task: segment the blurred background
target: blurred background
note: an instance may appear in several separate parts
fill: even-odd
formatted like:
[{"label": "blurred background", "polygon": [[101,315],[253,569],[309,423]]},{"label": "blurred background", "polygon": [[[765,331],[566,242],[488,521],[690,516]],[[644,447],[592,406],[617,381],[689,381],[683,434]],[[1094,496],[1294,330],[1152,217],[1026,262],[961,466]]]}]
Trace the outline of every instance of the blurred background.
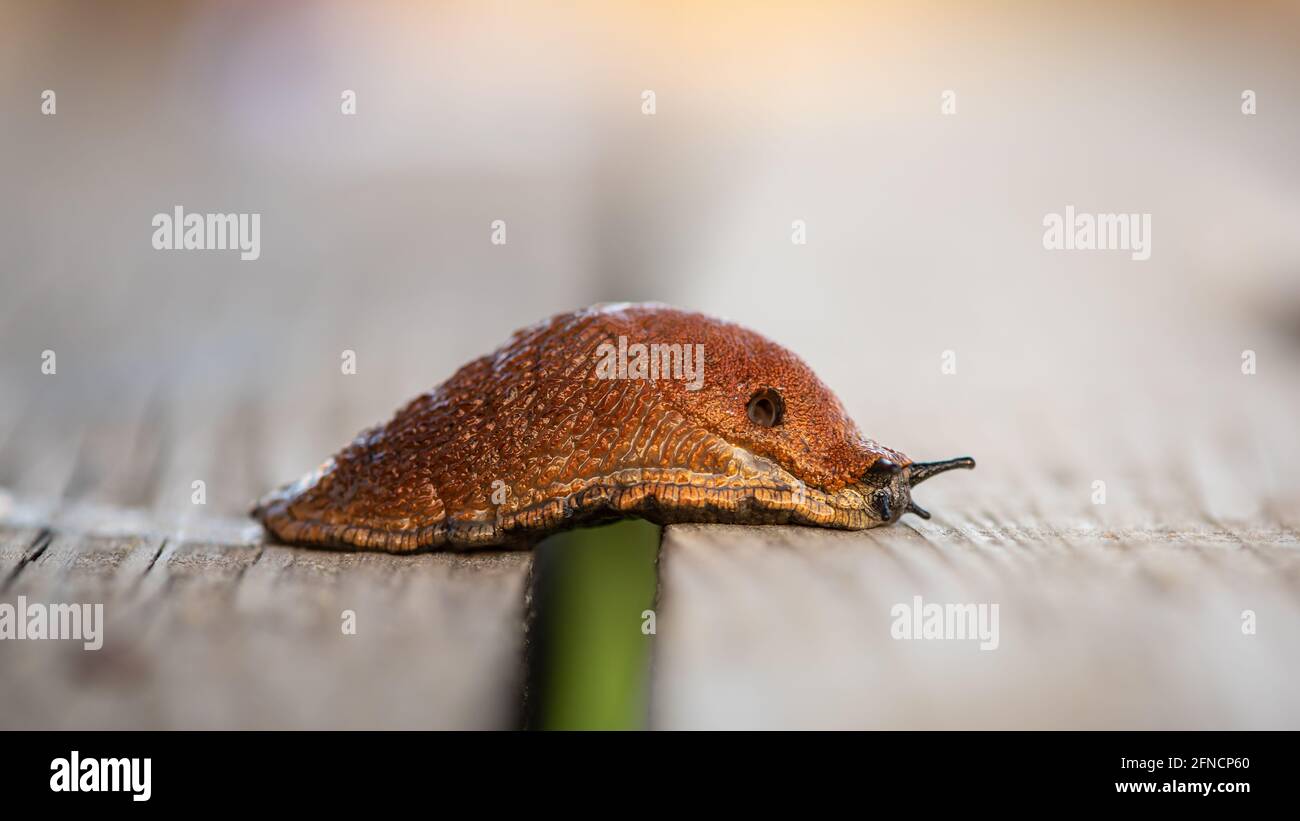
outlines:
[{"label": "blurred background", "polygon": [[[31,506],[87,499],[191,517],[190,479],[207,476],[208,513],[241,516],[254,495],[310,469],[364,428],[535,320],[604,300],[658,300],[740,321],[798,352],[838,394],[866,434],[920,459],[975,454],[981,481],[936,482],[926,507],[977,507],[984,521],[1048,526],[1170,527],[1209,520],[1244,527],[1294,527],[1300,492],[1295,425],[1300,354],[1300,7],[1293,2],[979,3],[39,2],[1,1],[0,19],[0,488]],[[190,212],[260,212],[261,259],[243,262],[234,251],[154,251],[151,217],[180,205]],[[1120,251],[1045,251],[1042,219],[1070,206],[1087,213],[1151,213],[1152,257],[1143,263]],[[1108,504],[1090,504],[1091,481],[1108,480]],[[40,373],[44,350],[57,352],[57,380]],[[345,350],[356,352],[356,375],[339,371]],[[57,93],[56,114],[41,113],[45,89]],[[1245,350],[1255,351],[1257,374],[1241,373]],[[506,222],[506,244],[492,243],[493,221]],[[355,115],[341,113],[342,93],[355,91]],[[1255,92],[1257,113],[1242,114],[1243,91]],[[795,220],[806,225],[806,245],[792,242]]]}]

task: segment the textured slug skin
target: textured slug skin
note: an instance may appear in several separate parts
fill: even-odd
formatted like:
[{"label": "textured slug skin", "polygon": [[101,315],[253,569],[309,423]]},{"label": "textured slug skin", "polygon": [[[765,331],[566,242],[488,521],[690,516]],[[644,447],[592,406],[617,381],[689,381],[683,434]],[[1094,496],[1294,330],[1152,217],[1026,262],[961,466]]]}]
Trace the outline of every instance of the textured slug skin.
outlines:
[{"label": "textured slug skin", "polygon": [[[896,520],[901,510],[877,512],[863,474],[881,458],[906,467],[908,458],[862,437],[836,397],[796,355],[756,333],[724,321],[662,305],[605,305],[559,316],[521,331],[496,352],[465,365],[444,383],[409,403],[385,425],[367,430],[314,473],[265,497],[253,512],[281,542],[392,551],[529,545],[552,531],[632,514],[658,522],[798,523],[856,530]],[[597,377],[598,347],[622,337],[629,343],[704,345],[704,377],[697,391],[681,379],[605,379]],[[782,422],[765,428],[750,420],[746,405],[757,390],[778,390],[786,405]]]}]

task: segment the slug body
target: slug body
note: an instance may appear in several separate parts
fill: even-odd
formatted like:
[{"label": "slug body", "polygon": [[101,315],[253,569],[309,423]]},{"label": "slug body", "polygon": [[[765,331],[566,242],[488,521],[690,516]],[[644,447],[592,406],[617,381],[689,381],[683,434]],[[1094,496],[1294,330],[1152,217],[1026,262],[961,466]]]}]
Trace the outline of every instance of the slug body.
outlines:
[{"label": "slug body", "polygon": [[975,465],[969,458],[923,464],[863,437],[832,392],[793,353],[747,329],[702,315],[651,304],[596,306],[554,318],[520,331],[498,351],[465,365],[443,384],[413,400],[386,424],[365,431],[317,471],[265,497],[252,512],[274,536],[286,543],[399,552],[529,545],[558,530],[635,514],[655,522],[789,523],[859,530],[897,521],[907,511],[930,516],[911,501],[911,488],[938,471]]}]

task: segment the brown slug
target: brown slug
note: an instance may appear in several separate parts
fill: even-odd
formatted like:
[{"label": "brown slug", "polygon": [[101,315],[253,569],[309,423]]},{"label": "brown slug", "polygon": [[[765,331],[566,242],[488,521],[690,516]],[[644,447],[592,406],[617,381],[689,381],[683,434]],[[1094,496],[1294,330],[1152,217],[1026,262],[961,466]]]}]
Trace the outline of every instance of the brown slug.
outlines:
[{"label": "brown slug", "polygon": [[396,552],[528,545],[557,530],[633,515],[657,522],[792,523],[844,529],[863,529],[897,521],[905,511],[930,518],[911,498],[911,488],[943,470],[975,467],[969,457],[921,464],[862,436],[835,396],[797,356],[754,332],[725,321],[656,304],[599,305],[553,318],[516,333],[504,347],[461,368],[447,381],[403,407],[387,424],[367,430],[313,473],[266,496],[252,512],[274,536],[286,543]]}]

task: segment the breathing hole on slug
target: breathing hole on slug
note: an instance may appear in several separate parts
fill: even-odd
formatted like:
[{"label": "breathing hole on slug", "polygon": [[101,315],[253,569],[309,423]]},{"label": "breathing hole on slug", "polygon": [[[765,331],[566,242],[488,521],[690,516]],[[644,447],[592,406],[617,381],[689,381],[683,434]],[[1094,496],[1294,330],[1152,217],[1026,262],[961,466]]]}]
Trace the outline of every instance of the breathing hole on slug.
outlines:
[{"label": "breathing hole on slug", "polygon": [[780,394],[775,390],[768,388],[764,388],[757,391],[750,399],[747,406],[747,413],[750,420],[756,424],[765,427],[773,427],[781,423],[784,415],[784,403]]}]

